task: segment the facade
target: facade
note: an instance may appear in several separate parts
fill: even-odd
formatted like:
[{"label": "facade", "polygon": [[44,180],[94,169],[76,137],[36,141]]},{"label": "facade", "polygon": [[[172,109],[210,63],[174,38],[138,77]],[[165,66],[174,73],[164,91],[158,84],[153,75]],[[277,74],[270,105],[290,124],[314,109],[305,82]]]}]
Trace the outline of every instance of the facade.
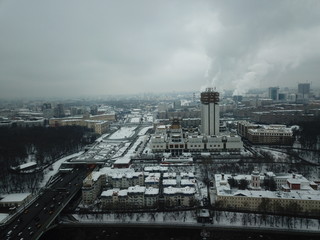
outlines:
[{"label": "facade", "polygon": [[[242,176],[238,176],[238,178],[245,178],[250,181],[250,189],[242,190],[231,188],[227,180],[234,176],[217,174],[215,175],[216,195],[216,203],[221,207],[233,208],[233,209],[254,211],[265,210],[276,213],[286,210],[286,211],[313,212],[320,212],[320,191],[312,188],[312,182],[307,182],[301,177],[301,181],[289,179],[286,179],[286,185],[281,186],[282,190],[274,191],[267,191],[259,189],[259,181],[263,178],[260,174],[260,180],[258,178],[259,173],[255,170],[252,175]],[[294,210],[292,210],[292,206],[296,206]]]},{"label": "facade", "polygon": [[30,193],[13,193],[11,194],[6,194],[0,195],[0,207],[18,207],[28,203],[32,198],[32,194]]},{"label": "facade", "polygon": [[102,192],[100,197],[101,203],[103,208],[112,208],[117,209],[122,208],[120,209],[129,208],[142,208],[146,207],[148,208],[156,206],[158,202],[159,194],[159,189],[155,188],[145,188],[147,187],[136,185],[138,186],[132,186],[126,189],[121,190],[116,188],[107,190]]},{"label": "facade", "polygon": [[228,135],[211,135],[207,136],[194,133],[183,132],[180,126],[176,122],[174,127],[166,127],[166,128],[162,125],[157,128],[155,134],[151,138],[150,143],[150,147],[154,153],[161,153],[166,152],[171,153],[172,156],[176,156],[181,155],[185,152],[203,152],[226,151],[239,151],[243,148],[243,144],[240,137],[232,133]]},{"label": "facade", "polygon": [[242,122],[238,122],[238,134],[248,139],[251,143],[256,144],[262,144],[271,145],[275,144],[284,145],[291,145],[293,142],[293,134],[291,129],[286,127],[285,125],[262,125],[252,124],[246,121],[240,121]]},{"label": "facade", "polygon": [[298,86],[298,99],[308,99],[310,94],[310,83],[299,83]]},{"label": "facade", "polygon": [[195,203],[195,192],[196,194],[195,188],[189,187],[178,188],[176,187],[167,187],[163,189],[163,193],[166,207],[174,207],[179,206],[186,207],[193,206]]},{"label": "facade", "polygon": [[269,98],[275,101],[279,100],[279,87],[270,87],[268,90],[268,94]]},{"label": "facade", "polygon": [[93,204],[97,197],[100,193],[103,186],[105,186],[106,182],[106,175],[100,172],[93,171],[93,172],[86,177],[83,182],[82,193],[82,200],[84,204],[88,205]]},{"label": "facade", "polygon": [[81,126],[86,127],[91,129],[96,133],[101,135],[105,133],[109,130],[109,122],[104,120],[86,119],[87,118],[77,117],[79,118],[73,117],[75,118],[53,118],[49,119],[49,124],[51,127],[66,126]]},{"label": "facade", "polygon": [[131,186],[139,185],[143,186],[144,184],[144,173],[142,172],[133,172],[129,173],[116,173],[108,175],[107,178],[108,185],[112,187],[113,188],[125,189]]},{"label": "facade", "polygon": [[187,124],[184,129],[181,125],[181,119],[173,118],[171,125],[156,125],[155,133],[151,138],[150,143],[150,147],[154,153],[169,153],[173,156],[180,156],[186,152],[199,152],[230,151],[239,151],[244,147],[240,137],[232,133],[224,135],[220,134],[220,122],[219,93],[214,91],[212,88],[207,88],[206,91],[201,93],[201,134],[195,131],[193,124],[196,121],[189,119],[190,125]]},{"label": "facade", "polygon": [[214,89],[211,88],[207,88],[206,91],[201,93],[201,130],[202,134],[209,135],[219,135],[220,114],[219,107],[219,93],[212,90]]}]

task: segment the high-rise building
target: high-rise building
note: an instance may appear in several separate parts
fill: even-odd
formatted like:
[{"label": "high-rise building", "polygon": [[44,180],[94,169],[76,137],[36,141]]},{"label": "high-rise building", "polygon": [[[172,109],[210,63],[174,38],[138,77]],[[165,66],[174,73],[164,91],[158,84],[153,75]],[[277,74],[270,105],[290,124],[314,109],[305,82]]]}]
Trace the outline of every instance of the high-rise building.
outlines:
[{"label": "high-rise building", "polygon": [[63,104],[57,104],[55,108],[54,109],[54,117],[58,118],[65,117],[64,106]]},{"label": "high-rise building", "polygon": [[268,92],[269,98],[276,101],[279,100],[279,87],[269,87],[269,91]]},{"label": "high-rise building", "polygon": [[213,88],[208,88],[205,90],[206,91],[201,93],[201,128],[202,134],[209,135],[219,135],[219,128],[220,124],[219,113],[220,115],[219,106],[219,93],[214,91]]},{"label": "high-rise building", "polygon": [[298,93],[301,97],[303,99],[308,98],[310,93],[310,83],[299,83],[298,86]]}]

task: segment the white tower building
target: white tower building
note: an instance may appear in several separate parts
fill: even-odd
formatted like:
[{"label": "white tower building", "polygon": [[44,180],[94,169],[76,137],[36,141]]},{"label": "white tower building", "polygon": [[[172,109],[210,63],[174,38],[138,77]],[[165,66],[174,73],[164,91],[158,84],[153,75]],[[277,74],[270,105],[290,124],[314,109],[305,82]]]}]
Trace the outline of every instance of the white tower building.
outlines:
[{"label": "white tower building", "polygon": [[219,114],[219,93],[214,91],[213,88],[207,88],[204,93],[203,91],[201,94],[201,128],[202,134],[209,135],[219,135],[219,129],[220,123]]}]

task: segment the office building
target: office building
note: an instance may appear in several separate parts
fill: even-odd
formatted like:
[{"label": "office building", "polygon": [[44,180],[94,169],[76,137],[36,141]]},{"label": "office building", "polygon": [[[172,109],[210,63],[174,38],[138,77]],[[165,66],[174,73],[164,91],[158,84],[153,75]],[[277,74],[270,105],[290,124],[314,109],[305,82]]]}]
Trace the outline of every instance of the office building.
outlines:
[{"label": "office building", "polygon": [[201,130],[202,134],[209,135],[219,135],[219,127],[220,123],[219,118],[220,120],[219,113],[220,115],[219,106],[219,93],[214,91],[213,88],[207,88],[206,91],[201,93]]},{"label": "office building", "polygon": [[279,87],[269,87],[268,94],[269,98],[275,101],[279,100]]}]

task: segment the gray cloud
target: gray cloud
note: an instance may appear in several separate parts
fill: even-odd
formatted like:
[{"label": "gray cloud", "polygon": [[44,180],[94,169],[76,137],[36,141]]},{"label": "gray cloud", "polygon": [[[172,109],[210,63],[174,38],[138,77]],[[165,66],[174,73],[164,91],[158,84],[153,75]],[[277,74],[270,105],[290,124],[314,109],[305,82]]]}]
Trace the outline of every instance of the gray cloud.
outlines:
[{"label": "gray cloud", "polygon": [[196,91],[205,85],[214,85],[219,89],[232,88],[241,93],[250,87],[266,87],[270,85],[293,86],[299,81],[312,81],[317,84],[319,55],[318,43],[320,39],[319,1],[156,1],[81,1],[5,0],[0,3],[0,97],[41,96],[69,96],[118,94],[180,90]]}]

